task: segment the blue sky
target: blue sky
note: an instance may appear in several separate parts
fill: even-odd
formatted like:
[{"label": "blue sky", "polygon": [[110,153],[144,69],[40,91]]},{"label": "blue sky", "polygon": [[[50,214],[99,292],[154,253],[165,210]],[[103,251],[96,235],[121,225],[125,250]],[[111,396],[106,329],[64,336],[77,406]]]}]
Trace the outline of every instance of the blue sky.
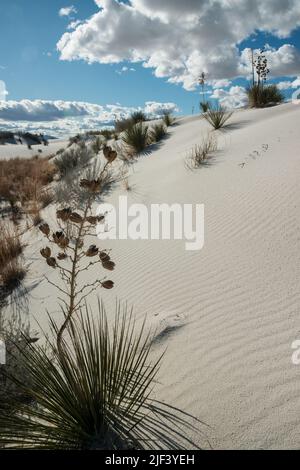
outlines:
[{"label": "blue sky", "polygon": [[[193,106],[198,111],[200,97],[196,74],[206,69],[210,80],[212,95],[234,106],[243,104],[247,73],[245,62],[235,58],[248,48],[260,48],[266,44],[274,72],[273,81],[280,83],[287,81],[285,93],[288,99],[294,90],[300,73],[300,8],[298,0],[290,0],[289,9],[279,11],[278,0],[268,0],[269,10],[263,11],[260,2],[253,0],[252,7],[253,12],[246,14],[247,2],[241,0],[241,12],[227,9],[225,0],[217,0],[217,6],[209,8],[209,0],[186,0],[184,9],[178,0],[151,0],[132,0],[131,8],[116,0],[72,0],[68,2],[60,0],[0,0],[0,78],[5,84],[8,93],[6,97],[7,102],[26,100],[64,101],[93,103],[104,107],[108,104],[126,108],[145,107],[146,102],[175,103],[182,114],[190,114]],[[59,9],[73,6],[76,11],[68,16],[59,16]],[[0,127],[4,125],[8,104],[0,110]],[[69,24],[76,20],[85,22],[74,29],[67,29]],[[196,28],[191,18],[199,13],[200,20]],[[283,64],[287,57],[287,67]],[[253,4],[257,4],[257,13]],[[209,21],[214,27],[209,28]],[[231,80],[225,84],[224,79]]]}]

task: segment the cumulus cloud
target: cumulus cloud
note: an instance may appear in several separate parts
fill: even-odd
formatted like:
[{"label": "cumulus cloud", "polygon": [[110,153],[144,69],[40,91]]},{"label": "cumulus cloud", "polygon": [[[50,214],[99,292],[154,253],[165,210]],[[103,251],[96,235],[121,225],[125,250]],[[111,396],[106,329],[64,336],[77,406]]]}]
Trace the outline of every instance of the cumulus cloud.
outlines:
[{"label": "cumulus cloud", "polygon": [[221,88],[225,88],[229,87],[232,83],[233,82],[227,79],[222,79],[220,80],[214,80],[210,82],[210,84],[214,89]]},{"label": "cumulus cloud", "polygon": [[[98,12],[70,32],[66,32],[61,38],[57,45],[62,60],[73,60],[82,59],[90,63],[95,62],[107,64],[125,61],[133,62],[142,62],[145,67],[153,68],[157,77],[166,78],[173,83],[182,84],[186,90],[193,90],[197,86],[199,73],[203,71],[207,72],[209,78],[214,80],[229,79],[249,73],[245,57],[246,51],[240,59],[238,44],[257,30],[267,31],[280,37],[287,37],[293,29],[300,25],[300,0],[288,0],[284,3],[280,0],[251,0],[184,0],[131,0],[130,4],[114,0],[94,0],[99,8]],[[274,65],[274,75],[278,75],[279,70],[285,69],[285,75],[296,68],[292,63],[300,55],[294,46],[287,44],[279,49],[277,55],[273,49],[269,53]]]},{"label": "cumulus cloud", "polygon": [[73,6],[75,5],[71,5],[71,6],[64,7],[59,10],[59,15],[60,17],[69,16],[77,13],[77,9]]},{"label": "cumulus cloud", "polygon": [[5,101],[8,94],[8,92],[6,88],[6,85],[4,81],[0,80],[0,108],[1,106],[1,101]]},{"label": "cumulus cloud", "polygon": [[[279,49],[268,47],[265,52],[265,55],[268,61],[268,66],[271,72],[270,75],[272,77],[293,76],[298,74],[300,69],[300,52],[294,45],[290,44],[285,44],[278,48]],[[241,56],[239,70],[240,74],[245,75],[251,75],[251,68],[249,60],[250,50],[251,49],[247,48],[242,51]],[[257,54],[260,50],[255,50],[254,53]]]},{"label": "cumulus cloud", "polygon": [[219,102],[223,107],[231,109],[235,108],[239,108],[247,105],[248,101],[246,90],[244,87],[238,86],[232,86],[229,90],[219,89],[215,89],[211,97],[211,98],[219,100]]},{"label": "cumulus cloud", "polygon": [[280,90],[284,90],[295,89],[299,87],[300,87],[300,77],[299,77],[292,81],[287,81],[289,80],[283,81],[278,83],[277,86]]},{"label": "cumulus cloud", "polygon": [[81,102],[51,101],[39,100],[23,100],[21,101],[0,101],[0,127],[3,129],[31,131],[40,132],[56,136],[69,135],[113,125],[116,119],[128,118],[133,111],[142,110],[150,117],[159,117],[163,110],[177,111],[177,106],[173,103],[168,103],[146,102],[143,108],[129,107],[125,107],[118,104],[110,104],[103,106],[96,104]]},{"label": "cumulus cloud", "polygon": [[174,112],[178,112],[179,110],[176,104],[172,103],[162,103],[150,101],[145,103],[145,105],[144,112],[148,115],[154,117],[160,116],[164,114],[162,113],[168,112],[172,113]]}]

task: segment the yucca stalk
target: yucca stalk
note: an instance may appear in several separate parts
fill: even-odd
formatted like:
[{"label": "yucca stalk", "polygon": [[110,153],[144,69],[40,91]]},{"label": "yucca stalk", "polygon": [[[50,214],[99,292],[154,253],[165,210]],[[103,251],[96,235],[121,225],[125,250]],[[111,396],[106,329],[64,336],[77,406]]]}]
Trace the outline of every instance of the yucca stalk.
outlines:
[{"label": "yucca stalk", "polygon": [[[80,186],[88,193],[83,207],[79,212],[73,212],[69,206],[56,212],[58,225],[61,230],[55,232],[50,237],[50,226],[44,222],[39,228],[50,244],[41,250],[41,254],[45,259],[47,264],[54,269],[58,270],[64,285],[59,285],[46,278],[48,282],[56,287],[63,297],[59,299],[63,305],[63,311],[65,318],[63,323],[57,332],[57,348],[63,359],[62,338],[64,333],[75,312],[81,307],[84,300],[95,290],[100,286],[106,289],[111,289],[115,283],[105,278],[98,278],[93,282],[89,283],[85,282],[80,283],[80,274],[97,264],[101,264],[103,268],[112,271],[115,266],[106,250],[100,251],[95,244],[85,248],[84,243],[85,237],[93,235],[95,225],[102,220],[105,216],[93,216],[92,211],[92,204],[96,196],[101,190],[108,166],[115,160],[118,154],[109,147],[105,147],[103,151],[107,162],[96,180],[81,179]],[[54,250],[49,247],[54,245]],[[70,266],[66,267],[69,261]]]},{"label": "yucca stalk", "polygon": [[[15,413],[1,412],[0,417],[0,446],[11,448],[52,449],[106,449],[179,448],[191,443],[185,433],[195,429],[188,415],[152,399],[152,391],[155,378],[159,370],[161,355],[151,362],[150,357],[152,343],[149,334],[144,334],[144,323],[140,328],[136,327],[132,313],[117,305],[114,326],[109,326],[103,304],[99,302],[99,316],[95,319],[87,307],[67,325],[67,333],[62,340],[63,360],[54,343],[47,341],[52,354],[47,353],[44,347],[37,345],[29,345],[18,352],[24,359],[24,373],[30,378],[28,386],[13,376],[9,378],[15,381],[23,395],[33,398],[31,403],[11,402]],[[59,326],[51,320],[54,336],[59,332]]]}]

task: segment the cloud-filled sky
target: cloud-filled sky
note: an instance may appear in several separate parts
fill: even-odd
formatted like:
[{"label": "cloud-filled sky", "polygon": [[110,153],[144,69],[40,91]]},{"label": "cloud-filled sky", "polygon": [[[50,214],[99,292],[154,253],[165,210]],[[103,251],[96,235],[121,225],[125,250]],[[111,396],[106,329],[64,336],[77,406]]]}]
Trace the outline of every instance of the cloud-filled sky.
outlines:
[{"label": "cloud-filled sky", "polygon": [[90,126],[94,128],[113,122],[114,112],[126,115],[133,109],[145,109],[154,115],[150,102],[155,103],[154,107],[163,107],[165,103],[184,114],[190,114],[193,107],[197,111],[201,97],[198,78],[202,71],[207,73],[209,84],[207,96],[229,107],[238,107],[246,104],[245,88],[250,74],[249,51],[265,47],[271,73],[269,81],[278,83],[288,99],[300,85],[300,0],[294,0],[135,0],[74,0],[68,3],[62,0],[31,0],[29,9],[23,0],[2,0],[0,6],[1,27],[0,34],[0,127],[18,126],[51,130],[55,133],[72,132],[76,128]]}]

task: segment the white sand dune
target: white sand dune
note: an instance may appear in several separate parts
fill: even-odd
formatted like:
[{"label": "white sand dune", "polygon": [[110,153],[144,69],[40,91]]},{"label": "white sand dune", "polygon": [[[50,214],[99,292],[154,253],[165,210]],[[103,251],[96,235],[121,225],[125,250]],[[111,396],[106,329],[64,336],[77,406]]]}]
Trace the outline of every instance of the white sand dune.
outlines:
[{"label": "white sand dune", "polygon": [[[171,129],[169,138],[154,152],[139,159],[130,178],[132,191],[127,193],[121,188],[108,200],[115,203],[119,194],[127,194],[131,202],[156,203],[205,203],[205,247],[200,251],[185,251],[183,241],[111,241],[102,244],[110,248],[117,268],[111,276],[116,285],[115,290],[100,292],[110,312],[116,297],[133,305],[137,316],[142,319],[147,313],[149,324],[158,328],[154,349],[160,352],[167,348],[159,378],[158,393],[160,398],[196,416],[210,427],[201,427],[213,448],[257,449],[300,448],[300,366],[292,365],[292,342],[300,337],[300,206],[300,177],[299,132],[300,106],[285,104],[271,109],[238,111],[232,119],[232,126],[218,134],[219,150],[208,166],[192,172],[183,166],[186,153],[210,127],[198,117],[183,118]],[[28,281],[30,314],[46,323],[45,307],[53,313],[59,309],[53,301],[53,291],[47,284],[38,252],[39,245],[28,247],[32,261]],[[193,436],[200,446],[208,446],[201,434]],[[49,268],[48,276],[56,276]]]},{"label": "white sand dune", "polygon": [[40,145],[32,145],[32,149],[28,149],[27,145],[23,144],[10,144],[0,145],[0,160],[15,158],[17,157],[22,158],[30,158],[37,155],[41,157],[47,157],[55,153],[59,150],[67,147],[69,141],[65,140],[56,139],[54,140],[49,140],[48,146]]}]

